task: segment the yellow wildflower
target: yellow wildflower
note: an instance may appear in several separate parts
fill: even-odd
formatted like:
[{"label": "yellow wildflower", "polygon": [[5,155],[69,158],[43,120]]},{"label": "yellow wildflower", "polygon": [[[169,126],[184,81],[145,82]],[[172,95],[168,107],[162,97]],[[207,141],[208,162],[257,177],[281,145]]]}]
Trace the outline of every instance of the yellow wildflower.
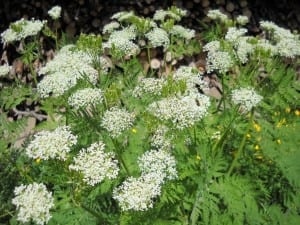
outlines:
[{"label": "yellow wildflower", "polygon": [[41,160],[40,158],[36,158],[35,161],[38,165],[39,164]]},{"label": "yellow wildflower", "polygon": [[296,116],[300,116],[300,110],[296,109],[298,110],[295,110],[295,114]]},{"label": "yellow wildflower", "polygon": [[282,119],[277,123],[276,127],[279,128],[284,124],[286,123],[286,119],[284,118]]},{"label": "yellow wildflower", "polygon": [[291,107],[290,109],[289,107],[285,109],[285,111],[286,113],[290,113],[291,111]]},{"label": "yellow wildflower", "polygon": [[251,134],[249,133],[247,133],[246,136],[249,140],[251,138]]},{"label": "yellow wildflower", "polygon": [[198,154],[196,157],[197,160],[201,160],[201,158]]},{"label": "yellow wildflower", "polygon": [[260,146],[259,145],[255,145],[254,149],[257,151],[260,150]]},{"label": "yellow wildflower", "polygon": [[131,131],[134,133],[137,133],[137,131],[134,127]]},{"label": "yellow wildflower", "polygon": [[259,159],[263,159],[263,156],[261,155],[257,155],[256,158]]},{"label": "yellow wildflower", "polygon": [[275,141],[279,144],[281,144],[282,143],[280,139],[278,139]]},{"label": "yellow wildflower", "polygon": [[253,126],[256,131],[259,132],[261,131],[261,126],[259,124],[255,123],[254,122]]}]

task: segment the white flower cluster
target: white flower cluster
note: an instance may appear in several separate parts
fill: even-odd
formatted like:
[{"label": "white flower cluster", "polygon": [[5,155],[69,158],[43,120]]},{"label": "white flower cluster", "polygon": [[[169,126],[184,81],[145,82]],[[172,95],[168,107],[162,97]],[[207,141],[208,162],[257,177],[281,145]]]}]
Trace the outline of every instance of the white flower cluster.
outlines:
[{"label": "white flower cluster", "polygon": [[248,112],[260,102],[263,98],[261,95],[257,94],[253,88],[240,88],[232,91],[231,95],[233,103],[237,105],[240,105],[240,109],[242,113],[246,113]]},{"label": "white flower cluster", "polygon": [[59,18],[60,18],[61,14],[61,12],[62,8],[59,6],[55,6],[53,7],[48,11],[48,15],[53,19],[55,20]]},{"label": "white flower cluster", "polygon": [[207,18],[208,17],[213,20],[219,20],[224,23],[228,22],[229,20],[228,16],[220,11],[221,10],[214,9],[216,10],[209,10],[207,14]]},{"label": "white flower cluster", "polygon": [[96,84],[98,79],[98,71],[92,67],[92,57],[87,53],[73,49],[72,50],[73,45],[67,45],[60,50],[53,60],[49,61],[45,66],[40,69],[39,74],[47,74],[37,86],[37,90],[41,97],[45,98],[51,96],[59,96],[61,95],[72,87],[75,86],[78,80],[83,78],[86,76],[92,84]]},{"label": "white flower cluster", "polygon": [[112,18],[110,19],[115,19],[121,22],[122,21],[123,21],[135,15],[134,14],[132,11],[128,12],[127,11],[123,11],[121,12],[116,13],[110,17]]},{"label": "white flower cluster", "polygon": [[114,21],[111,22],[107,24],[103,27],[103,32],[101,33],[105,34],[108,33],[108,34],[112,33],[112,32],[120,27],[120,24],[118,22]]},{"label": "white flower cluster", "polygon": [[174,81],[179,82],[179,81],[183,81],[186,82],[187,89],[186,91],[187,95],[189,93],[197,93],[199,92],[197,88],[197,86],[202,89],[204,89],[208,88],[208,82],[204,81],[202,75],[199,71],[192,67],[188,66],[180,66],[175,72],[172,77]]},{"label": "white flower cluster", "polygon": [[199,93],[192,94],[185,96],[181,96],[180,98],[176,97],[169,97],[153,103],[148,106],[148,111],[154,115],[162,120],[166,121],[170,121],[179,129],[183,129],[192,126],[197,122],[201,120],[207,113],[208,108],[210,105],[210,101],[208,97]]},{"label": "white flower cluster", "polygon": [[166,80],[162,79],[152,78],[142,78],[139,82],[137,86],[134,88],[133,93],[132,93],[134,97],[141,97],[144,93],[151,94],[158,96],[160,96],[163,88],[166,83]]},{"label": "white flower cluster", "polygon": [[102,44],[102,45],[104,49],[106,48],[110,49],[114,47],[124,53],[124,54],[129,56],[139,54],[140,50],[139,46],[132,41],[136,38],[136,27],[132,25],[121,30],[116,30],[112,32],[107,41]]},{"label": "white flower cluster", "polygon": [[129,113],[127,110],[114,107],[105,112],[103,117],[102,119],[101,126],[107,130],[112,138],[116,138],[121,135],[123,131],[127,130],[131,127],[133,126],[133,121],[134,123],[135,116],[133,113]]},{"label": "white flower cluster", "polygon": [[83,181],[90,185],[94,186],[94,185],[102,182],[105,178],[112,179],[116,178],[118,175],[119,169],[118,165],[118,161],[114,159],[116,155],[112,152],[107,152],[109,153],[104,152],[105,147],[104,142],[93,143],[89,148],[80,150],[78,156],[74,158],[74,164],[69,164],[69,169],[81,172],[83,175]]},{"label": "white flower cluster", "polygon": [[143,175],[138,178],[130,177],[125,180],[121,185],[113,190],[113,198],[119,202],[119,206],[121,207],[122,211],[134,210],[135,211],[144,211],[149,209],[153,207],[153,200],[161,194],[161,185],[162,179],[155,173],[148,173]]},{"label": "white flower cluster", "polygon": [[170,44],[170,39],[169,41],[168,33],[164,30],[160,28],[154,28],[149,32],[145,34],[145,35],[149,42],[152,47],[156,47],[163,46],[164,48],[168,48]]},{"label": "white flower cluster", "polygon": [[195,30],[189,29],[184,27],[180,25],[174,25],[170,31],[170,34],[172,34],[183,38],[187,40],[189,40],[195,37]]},{"label": "white flower cluster", "polygon": [[166,126],[160,125],[162,126],[159,126],[152,136],[150,142],[151,140],[151,147],[156,148],[154,149],[170,150],[172,147],[171,140],[172,142],[172,137],[167,137],[168,128]]},{"label": "white flower cluster", "polygon": [[243,36],[247,33],[247,29],[243,28],[230,27],[227,32],[225,36],[225,40],[226,40],[234,45],[238,40],[239,38]]},{"label": "white flower cluster", "polygon": [[12,203],[17,207],[18,213],[17,220],[21,221],[22,223],[26,223],[32,221],[37,224],[42,225],[48,222],[51,219],[50,210],[54,205],[54,199],[51,192],[48,192],[45,184],[33,183],[28,185],[22,185],[15,188],[14,191],[15,197],[12,199]]},{"label": "white flower cluster", "polygon": [[223,74],[224,74],[229,71],[229,70],[233,65],[233,61],[229,53],[224,51],[209,51],[207,55],[206,62],[206,69],[208,73],[212,72],[213,71],[218,71]]},{"label": "white flower cluster", "polygon": [[7,65],[9,64],[3,64],[5,65],[0,65],[0,77],[5,76],[10,72],[11,66]]},{"label": "white flower cluster", "polygon": [[157,150],[151,150],[146,152],[141,156],[138,159],[138,165],[141,170],[143,175],[150,173],[155,173],[164,180],[173,180],[177,178],[176,162],[175,157],[171,155],[168,151],[161,149]]},{"label": "white flower cluster", "polygon": [[249,60],[249,56],[254,50],[255,48],[256,47],[248,42],[248,37],[240,37],[235,45],[235,54],[237,58],[238,58],[241,63],[245,64]]},{"label": "white flower cluster", "polygon": [[249,22],[249,18],[247,16],[239,15],[236,19],[237,24],[242,25],[242,26],[248,23]]},{"label": "white flower cluster", "polygon": [[42,131],[34,135],[34,139],[30,142],[26,149],[26,153],[28,157],[35,159],[39,158],[44,160],[53,159],[66,160],[67,153],[71,151],[71,147],[77,143],[77,136],[73,135],[70,130],[70,127],[66,126],[62,126],[57,128],[53,131]]},{"label": "white flower cluster", "polygon": [[15,41],[19,41],[26,38],[26,37],[33,36],[37,35],[42,29],[47,21],[42,21],[33,19],[29,20],[26,20],[23,18],[11,24],[9,28],[2,33],[1,32],[2,43],[7,44]]},{"label": "white flower cluster", "polygon": [[182,9],[176,8],[175,11],[169,10],[156,10],[155,14],[153,16],[153,20],[158,21],[164,21],[166,17],[167,18],[171,18],[177,21],[180,21],[183,16],[186,16],[187,12],[187,11]]},{"label": "white flower cluster", "polygon": [[270,41],[274,42],[275,50],[277,50],[272,52],[274,53],[272,54],[290,58],[294,58],[300,55],[300,44],[299,35],[296,35],[292,33],[288,30],[280,27],[273,23],[274,22],[265,21],[261,21],[260,23],[260,27],[265,31],[267,38],[267,40],[270,39]]},{"label": "white flower cluster", "polygon": [[83,108],[96,105],[102,103],[103,99],[103,94],[102,90],[95,88],[86,88],[77,91],[71,95],[68,99],[68,104],[76,109]]},{"label": "white flower cluster", "polygon": [[208,43],[203,46],[203,51],[210,52],[216,51],[220,50],[221,46],[220,41],[214,40],[216,41],[212,41]]}]

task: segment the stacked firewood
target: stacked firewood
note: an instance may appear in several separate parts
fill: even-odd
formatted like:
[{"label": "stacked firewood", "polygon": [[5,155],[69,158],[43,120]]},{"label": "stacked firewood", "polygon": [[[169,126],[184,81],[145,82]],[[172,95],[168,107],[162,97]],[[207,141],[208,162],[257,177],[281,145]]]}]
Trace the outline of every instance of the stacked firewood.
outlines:
[{"label": "stacked firewood", "polygon": [[125,10],[128,11],[133,10],[138,14],[147,17],[152,16],[156,9],[165,9],[173,5],[189,10],[189,16],[183,21],[184,25],[188,26],[195,29],[200,29],[199,25],[199,21],[205,20],[205,15],[209,9],[219,9],[231,17],[235,17],[239,15],[249,16],[251,29],[256,30],[259,20],[269,20],[273,21],[279,25],[294,30],[300,30],[300,4],[295,0],[279,0],[271,1],[249,0],[167,0],[163,1],[157,0],[141,0],[137,1],[133,0],[111,0],[107,1],[95,0],[75,0],[71,1],[59,0],[11,0],[9,1],[1,1],[0,14],[1,21],[0,28],[0,32],[6,29],[9,23],[17,20],[23,17],[28,18],[32,17],[42,19],[48,18],[46,13],[53,5],[60,5],[63,9],[63,16],[58,23],[54,24],[56,27],[60,28],[71,36],[78,34],[82,32],[89,33],[99,33],[104,25],[109,21],[110,16],[114,13]]}]

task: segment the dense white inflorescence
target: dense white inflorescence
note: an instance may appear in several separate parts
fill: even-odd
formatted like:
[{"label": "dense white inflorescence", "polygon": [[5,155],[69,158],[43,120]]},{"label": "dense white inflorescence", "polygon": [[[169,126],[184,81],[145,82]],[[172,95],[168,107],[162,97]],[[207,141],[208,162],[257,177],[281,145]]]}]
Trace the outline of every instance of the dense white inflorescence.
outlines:
[{"label": "dense white inflorescence", "polygon": [[55,6],[53,7],[48,11],[48,15],[53,19],[55,20],[59,18],[60,18],[61,14],[61,12],[62,8],[59,6]]},{"label": "dense white inflorescence", "polygon": [[183,129],[192,126],[197,122],[201,120],[207,113],[208,107],[210,106],[210,102],[209,97],[198,93],[194,93],[186,96],[176,97],[169,97],[153,103],[148,106],[148,111],[160,119],[164,121],[170,121],[174,124],[177,129]]},{"label": "dense white inflorescence", "polygon": [[176,36],[184,38],[184,39],[189,40],[195,37],[195,30],[189,29],[184,27],[180,25],[174,25],[170,31],[170,34],[176,35]]},{"label": "dense white inflorescence", "polygon": [[138,159],[138,165],[142,172],[142,174],[155,173],[159,175],[163,180],[173,180],[177,178],[176,162],[175,157],[170,154],[170,152],[162,149],[158,149],[160,150],[151,150],[146,152],[141,156]]},{"label": "dense white inflorescence", "polygon": [[95,88],[86,88],[77,91],[71,95],[68,99],[68,101],[69,105],[75,108],[75,109],[84,108],[91,106],[94,106],[103,102],[103,94],[102,90]]},{"label": "dense white inflorescence", "polygon": [[249,18],[248,17],[243,15],[239,15],[236,19],[237,24],[242,25],[242,26],[245,25],[249,22]]},{"label": "dense white inflorescence", "polygon": [[42,29],[47,21],[42,21],[33,19],[29,20],[25,20],[23,17],[22,19],[10,24],[10,27],[2,33],[1,32],[2,43],[7,44],[15,41],[19,41],[26,38],[26,37],[33,36],[37,35]]},{"label": "dense white inflorescence", "polygon": [[45,160],[52,159],[66,160],[67,156],[67,153],[71,151],[71,147],[77,143],[77,136],[73,135],[70,130],[70,127],[66,126],[62,126],[57,128],[53,131],[42,131],[34,135],[34,139],[30,142],[25,151],[28,157],[35,159],[41,159]]},{"label": "dense white inflorescence", "polygon": [[143,175],[138,178],[130,177],[125,180],[121,185],[113,190],[113,198],[118,201],[119,205],[123,211],[133,210],[136,211],[144,211],[150,209],[148,208],[153,208],[153,200],[161,194],[161,188],[162,178],[156,173],[148,173]]},{"label": "dense white inflorescence", "polygon": [[12,199],[12,203],[16,206],[18,212],[17,219],[23,223],[27,223],[32,221],[37,224],[42,225],[46,224],[51,218],[50,210],[54,205],[54,198],[52,197],[52,193],[47,191],[47,189],[45,185],[41,183],[34,183],[27,185],[23,185],[15,187],[14,191],[15,197]]},{"label": "dense white inflorescence", "polygon": [[103,29],[102,33],[105,34],[109,34],[111,33],[120,27],[120,24],[118,22],[114,21],[113,21],[109,23],[104,26]]},{"label": "dense white inflorescence", "polygon": [[172,146],[171,140],[172,142],[172,137],[168,137],[167,134],[168,130],[169,130],[166,126],[160,125],[154,133],[151,138],[150,143],[152,148],[166,150],[171,150]]},{"label": "dense white inflorescence", "polygon": [[219,10],[209,10],[207,16],[208,17],[213,20],[220,20],[220,21],[225,23],[228,22],[229,19],[227,15],[223,13]]},{"label": "dense white inflorescence", "polygon": [[48,74],[37,84],[37,90],[41,97],[45,98],[51,96],[59,96],[63,94],[72,87],[76,85],[78,80],[86,77],[92,84],[96,84],[98,79],[98,71],[92,67],[93,58],[87,53],[73,49],[74,45],[67,45],[61,49],[55,57],[43,67],[40,69],[39,74]]},{"label": "dense white inflorescence", "polygon": [[133,121],[134,123],[135,116],[133,113],[129,113],[127,110],[114,107],[105,112],[102,119],[101,126],[106,129],[111,137],[116,138],[119,136],[126,130],[133,126]]},{"label": "dense white inflorescence", "polygon": [[170,42],[168,34],[166,31],[160,28],[154,28],[149,32],[145,34],[145,35],[149,42],[152,47],[158,47],[163,46],[164,48],[168,48],[170,44]]},{"label": "dense white inflorescence", "polygon": [[104,152],[105,147],[105,143],[101,142],[93,143],[89,148],[80,150],[79,154],[73,160],[74,164],[69,165],[69,169],[81,172],[83,175],[83,181],[90,185],[94,186],[95,185],[102,182],[105,178],[112,179],[116,178],[118,175],[119,169],[118,165],[118,161],[114,159],[116,155],[112,152]]},{"label": "dense white inflorescence", "polygon": [[259,104],[259,103],[263,98],[263,97],[256,93],[254,89],[252,88],[240,88],[232,91],[231,95],[233,103],[240,106],[240,108],[241,112],[246,113],[250,111],[251,111],[251,109]]},{"label": "dense white inflorescence", "polygon": [[145,93],[154,95],[159,96],[160,96],[163,88],[166,83],[166,81],[165,79],[149,78],[142,78],[139,82],[137,86],[134,88],[133,93],[132,93],[134,97],[140,97],[144,95]]},{"label": "dense white inflorescence", "polygon": [[215,71],[221,72],[219,73],[224,74],[229,71],[229,70],[234,64],[234,63],[229,53],[224,51],[212,51],[208,52],[206,60],[206,69],[208,73]]},{"label": "dense white inflorescence", "polygon": [[11,66],[10,66],[7,64],[2,64],[4,65],[0,65],[0,77],[5,76],[10,72]]}]

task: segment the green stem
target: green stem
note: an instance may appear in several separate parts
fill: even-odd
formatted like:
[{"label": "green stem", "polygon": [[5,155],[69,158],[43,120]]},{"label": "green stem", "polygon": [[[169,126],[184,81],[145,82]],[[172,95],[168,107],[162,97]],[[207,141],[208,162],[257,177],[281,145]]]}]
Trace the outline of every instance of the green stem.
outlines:
[{"label": "green stem", "polygon": [[121,149],[121,148],[118,142],[117,141],[117,140],[112,139],[113,145],[114,143],[115,150],[118,160],[121,164],[124,170],[126,171],[127,175],[131,175],[130,174],[129,170],[122,156]]},{"label": "green stem", "polygon": [[226,175],[226,176],[230,176],[233,170],[237,164],[239,158],[243,150],[246,143],[247,138],[247,134],[248,134],[251,127],[253,116],[253,112],[252,110],[250,117],[247,129],[244,135],[241,143],[236,154]]},{"label": "green stem", "polygon": [[194,202],[192,211],[190,217],[190,224],[192,225],[196,225],[199,217],[199,214],[197,209],[201,203],[200,198],[201,200],[201,194],[202,190],[198,190],[197,193],[195,202]]},{"label": "green stem", "polygon": [[82,208],[91,214],[95,217],[100,221],[104,221],[104,219],[102,215],[95,211],[89,208],[84,205],[80,205],[81,209]]},{"label": "green stem", "polygon": [[31,62],[29,65],[30,72],[33,78],[35,84],[36,86],[38,82],[37,81],[37,75],[33,68],[33,66]]}]

